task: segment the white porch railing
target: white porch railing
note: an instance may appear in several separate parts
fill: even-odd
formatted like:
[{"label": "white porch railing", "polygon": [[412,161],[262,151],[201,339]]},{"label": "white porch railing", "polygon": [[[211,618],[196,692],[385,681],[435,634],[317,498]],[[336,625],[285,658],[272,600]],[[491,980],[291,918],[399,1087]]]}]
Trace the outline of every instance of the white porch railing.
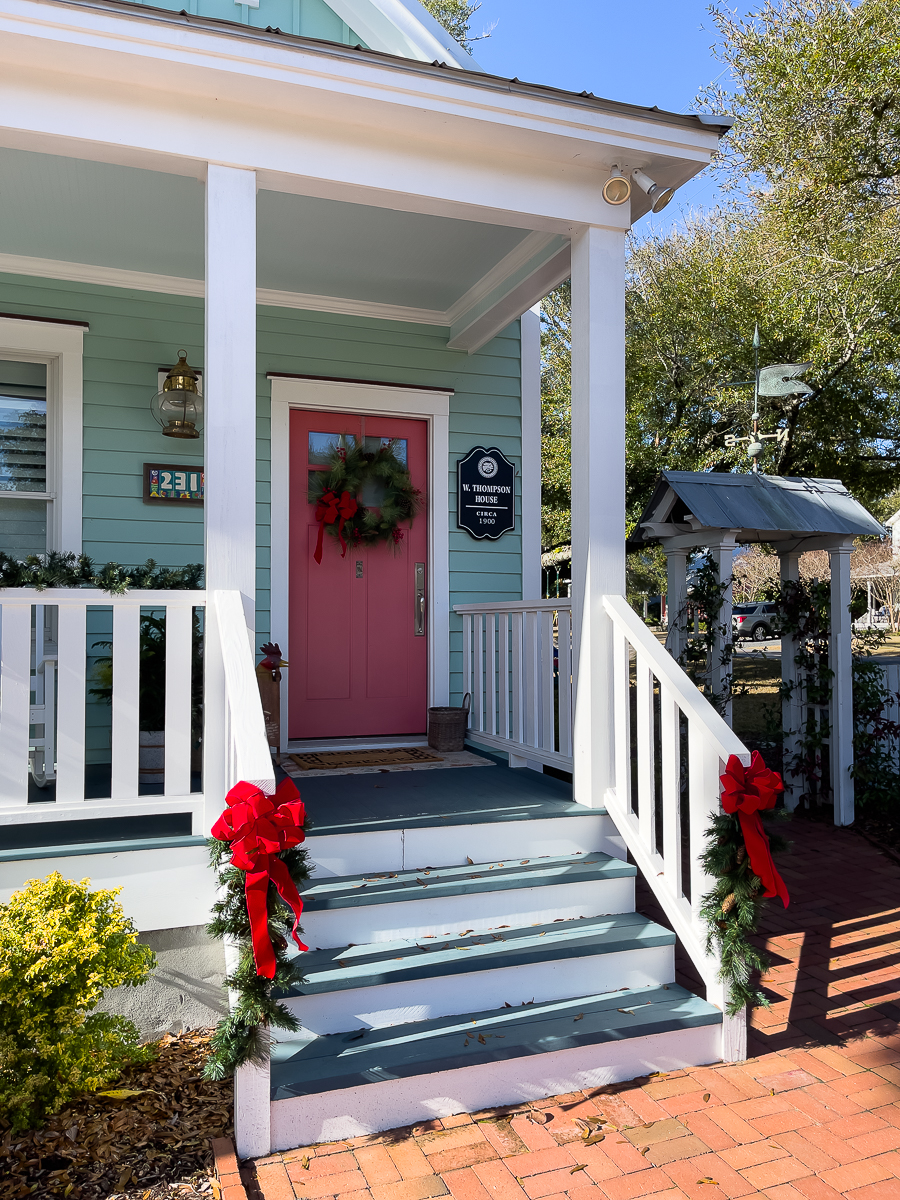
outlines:
[{"label": "white porch railing", "polygon": [[469,735],[473,740],[507,751],[512,766],[523,766],[527,759],[572,771],[572,640],[571,601],[565,598],[532,602],[518,601],[493,604],[465,604],[453,606],[463,619],[463,691],[471,694]]},{"label": "white porch railing", "polygon": [[[711,813],[719,810],[720,775],[732,753],[748,765],[751,754],[643,623],[623,596],[605,595],[602,603],[613,624],[615,743],[614,785],[606,792],[606,806],[635,861],[706,984],[708,999],[724,1009],[725,997],[717,959],[705,954],[706,926],[699,916],[700,901],[713,884],[700,862]],[[744,1013],[725,1020],[723,1056],[728,1062],[746,1057],[746,1027]]]},{"label": "white porch railing", "polygon": [[[223,807],[224,793],[208,797],[192,771],[194,611],[199,609],[207,674],[204,684],[203,781],[218,793],[240,779],[252,780],[267,791],[274,791],[274,777],[254,671],[252,647],[239,592],[137,591],[116,597],[95,589],[10,589],[0,593],[0,823],[12,824],[145,814],[191,813],[191,832],[202,836]],[[165,618],[164,772],[162,794],[142,794],[139,779],[140,737],[140,664],[142,611]],[[108,653],[112,660],[108,761],[109,783],[99,798],[86,798],[85,775],[91,706],[100,704],[89,692],[97,684],[93,660]],[[213,656],[222,666],[218,698],[210,695],[209,665]],[[37,782],[56,785],[38,794],[41,803],[29,803],[29,769]]]}]

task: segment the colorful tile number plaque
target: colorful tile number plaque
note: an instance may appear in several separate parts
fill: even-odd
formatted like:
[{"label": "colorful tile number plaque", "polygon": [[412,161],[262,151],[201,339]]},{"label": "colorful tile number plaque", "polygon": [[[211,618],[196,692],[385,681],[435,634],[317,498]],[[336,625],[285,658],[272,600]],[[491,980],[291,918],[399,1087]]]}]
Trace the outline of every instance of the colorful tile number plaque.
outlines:
[{"label": "colorful tile number plaque", "polygon": [[458,504],[458,526],[466,530],[476,539],[496,539],[515,528],[515,465],[496,448],[475,447],[458,464],[457,484]]},{"label": "colorful tile number plaque", "polygon": [[175,502],[193,504],[202,504],[204,496],[204,472],[202,466],[177,466],[144,463],[144,501],[149,503],[164,502]]}]

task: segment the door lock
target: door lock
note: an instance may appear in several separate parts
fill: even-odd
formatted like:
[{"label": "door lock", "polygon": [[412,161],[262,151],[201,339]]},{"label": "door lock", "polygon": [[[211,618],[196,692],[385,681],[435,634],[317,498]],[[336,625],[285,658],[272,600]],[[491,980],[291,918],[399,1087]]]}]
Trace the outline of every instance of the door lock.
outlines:
[{"label": "door lock", "polygon": [[414,636],[425,636],[425,617],[426,605],[425,582],[425,563],[415,563],[415,590],[414,613]]}]

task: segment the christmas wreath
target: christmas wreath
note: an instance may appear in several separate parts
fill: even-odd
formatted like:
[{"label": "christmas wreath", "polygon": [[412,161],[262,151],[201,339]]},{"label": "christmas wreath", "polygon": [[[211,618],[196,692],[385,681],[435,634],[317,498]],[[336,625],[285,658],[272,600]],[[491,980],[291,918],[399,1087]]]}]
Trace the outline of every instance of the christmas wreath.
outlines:
[{"label": "christmas wreath", "polygon": [[[340,542],[342,557],[346,554],[347,540],[354,546],[377,544],[382,541],[395,546],[404,538],[403,523],[411,524],[422,505],[421,493],[413,486],[408,469],[397,457],[390,442],[372,453],[356,439],[352,445],[339,445],[330,456],[328,469],[310,473],[309,502],[316,505],[316,519],[319,523],[319,535],[314,558],[320,564],[325,530]],[[375,484],[381,494],[378,505],[365,506],[359,499],[366,483]]]},{"label": "christmas wreath", "polygon": [[727,1015],[737,1015],[747,1004],[769,1007],[767,997],[750,983],[753,971],[762,972],[770,965],[766,956],[748,939],[756,932],[760,908],[766,899],[778,896],[786,907],[789,902],[788,891],[772,859],[772,853],[787,849],[789,844],[781,835],[766,832],[760,815],[786,816],[784,809],[774,812],[778,793],[784,790],[780,775],[766,767],[759,753],[754,751],[750,765],[746,768],[734,754],[729,758],[725,774],[721,775],[723,813],[713,816],[712,826],[706,831],[707,844],[702,860],[707,873],[716,878],[715,887],[702,898],[700,912],[707,925],[707,954],[718,948],[721,966],[719,978],[728,985]]}]

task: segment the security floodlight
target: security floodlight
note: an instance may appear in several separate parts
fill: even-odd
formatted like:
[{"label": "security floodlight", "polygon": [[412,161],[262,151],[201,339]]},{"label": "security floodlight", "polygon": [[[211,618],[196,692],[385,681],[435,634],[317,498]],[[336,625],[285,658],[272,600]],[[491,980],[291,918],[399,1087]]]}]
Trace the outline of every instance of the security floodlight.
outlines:
[{"label": "security floodlight", "polygon": [[625,203],[630,197],[632,189],[630,181],[624,176],[618,165],[612,165],[610,177],[603,186],[602,193],[604,199],[608,204],[616,206]]},{"label": "security floodlight", "polygon": [[647,195],[651,202],[651,211],[655,214],[661,212],[670,201],[676,189],[670,187],[665,188],[655,182],[640,169],[633,169],[632,178]]}]

